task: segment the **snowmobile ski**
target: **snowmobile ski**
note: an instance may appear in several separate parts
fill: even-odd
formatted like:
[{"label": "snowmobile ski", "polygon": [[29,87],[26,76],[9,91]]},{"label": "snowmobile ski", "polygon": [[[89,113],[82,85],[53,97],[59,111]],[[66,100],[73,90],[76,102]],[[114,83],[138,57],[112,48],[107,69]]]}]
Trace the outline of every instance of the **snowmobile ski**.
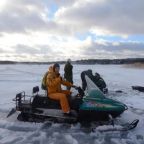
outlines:
[{"label": "snowmobile ski", "polygon": [[137,128],[137,125],[139,121],[140,120],[136,119],[130,123],[123,125],[113,125],[115,126],[110,125],[106,127],[104,126],[99,126],[96,128],[92,128],[92,131],[106,132],[115,131],[126,131],[134,129],[136,126]]}]

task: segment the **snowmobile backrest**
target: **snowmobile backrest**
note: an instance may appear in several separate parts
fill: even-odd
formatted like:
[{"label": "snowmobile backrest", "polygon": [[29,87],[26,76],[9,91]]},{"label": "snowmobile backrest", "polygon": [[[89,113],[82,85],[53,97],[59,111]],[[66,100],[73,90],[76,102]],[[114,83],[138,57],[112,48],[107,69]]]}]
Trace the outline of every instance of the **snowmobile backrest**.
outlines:
[{"label": "snowmobile backrest", "polygon": [[16,98],[12,100],[15,101],[16,101],[23,98],[25,99],[25,92],[23,90],[23,92],[16,94]]},{"label": "snowmobile backrest", "polygon": [[39,86],[35,86],[34,88],[33,86],[33,94],[37,93],[38,95],[39,90]]}]

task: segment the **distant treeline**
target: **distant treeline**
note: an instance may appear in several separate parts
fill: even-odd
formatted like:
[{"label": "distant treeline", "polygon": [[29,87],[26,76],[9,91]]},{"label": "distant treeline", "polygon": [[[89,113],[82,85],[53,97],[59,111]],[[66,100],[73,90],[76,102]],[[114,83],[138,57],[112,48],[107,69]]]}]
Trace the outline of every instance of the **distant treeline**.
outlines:
[{"label": "distant treeline", "polygon": [[77,64],[127,64],[140,63],[144,63],[144,58],[128,58],[126,59],[95,59],[81,60],[76,61]]},{"label": "distant treeline", "polygon": [[[128,58],[126,59],[88,59],[82,60],[72,61],[73,64],[127,64],[140,63],[144,63],[144,58]],[[0,61],[0,64],[52,64],[56,62],[56,61],[52,62],[25,62],[9,61]],[[57,62],[61,64],[63,64],[67,61],[57,61]]]}]

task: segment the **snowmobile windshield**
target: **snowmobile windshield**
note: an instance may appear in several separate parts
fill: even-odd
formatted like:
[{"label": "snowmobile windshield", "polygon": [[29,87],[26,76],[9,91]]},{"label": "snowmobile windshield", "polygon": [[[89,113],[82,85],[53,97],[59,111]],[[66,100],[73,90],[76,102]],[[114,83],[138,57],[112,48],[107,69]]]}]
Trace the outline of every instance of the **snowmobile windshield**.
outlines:
[{"label": "snowmobile windshield", "polygon": [[94,82],[86,75],[85,74],[85,78],[87,85],[86,93],[88,93],[86,95],[90,97],[99,98],[105,98],[105,96],[103,92],[98,88],[96,84],[94,84]]}]

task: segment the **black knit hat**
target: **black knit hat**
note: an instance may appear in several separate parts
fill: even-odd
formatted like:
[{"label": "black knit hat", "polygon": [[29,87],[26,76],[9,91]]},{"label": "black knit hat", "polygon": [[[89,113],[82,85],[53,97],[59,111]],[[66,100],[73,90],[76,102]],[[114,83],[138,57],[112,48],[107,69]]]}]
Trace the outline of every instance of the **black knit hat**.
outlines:
[{"label": "black knit hat", "polygon": [[56,62],[53,66],[55,69],[56,67],[60,68],[60,65],[57,63]]}]

